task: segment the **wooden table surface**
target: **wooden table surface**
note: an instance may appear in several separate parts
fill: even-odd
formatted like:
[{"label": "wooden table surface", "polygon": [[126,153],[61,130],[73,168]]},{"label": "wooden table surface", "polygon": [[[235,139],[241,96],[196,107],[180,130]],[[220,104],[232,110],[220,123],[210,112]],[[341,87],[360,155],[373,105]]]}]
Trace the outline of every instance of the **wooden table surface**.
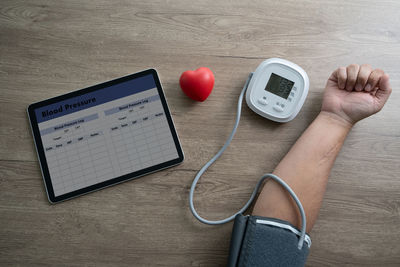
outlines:
[{"label": "wooden table surface", "polygon": [[[220,226],[206,226],[195,220],[188,209],[188,194],[191,182],[199,168],[220,148],[233,127],[237,98],[248,74],[263,60],[272,57],[282,57],[297,63],[307,71],[311,82],[309,95],[298,117],[289,123],[279,124],[266,120],[244,107],[241,123],[233,142],[222,158],[206,173],[198,187],[195,203],[201,215],[214,219],[230,215],[243,205],[261,175],[272,170],[318,113],[325,81],[336,67],[353,63],[369,63],[390,73],[393,93],[382,112],[357,124],[350,134],[333,168],[318,222],[311,233],[313,243],[307,266],[400,266],[400,87],[400,15],[400,4],[397,0],[377,1],[237,1],[123,1],[97,1],[1,0],[0,8],[0,265],[103,266],[225,266],[232,224]],[[55,205],[50,204],[47,199],[25,109],[31,103],[142,70],[154,66],[159,72],[186,158],[182,165]],[[206,66],[212,69],[216,78],[215,89],[204,103],[194,103],[180,91],[178,80],[182,71]]]}]

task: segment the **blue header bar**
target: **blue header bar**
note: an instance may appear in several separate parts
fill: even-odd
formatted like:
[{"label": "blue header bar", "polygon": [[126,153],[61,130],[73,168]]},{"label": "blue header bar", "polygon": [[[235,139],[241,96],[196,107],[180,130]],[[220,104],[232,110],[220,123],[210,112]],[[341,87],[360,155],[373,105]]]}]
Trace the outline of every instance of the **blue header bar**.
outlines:
[{"label": "blue header bar", "polygon": [[157,88],[153,77],[151,74],[128,81],[120,83],[79,96],[70,98],[53,104],[35,109],[36,118],[38,123],[46,121],[69,114],[85,109],[121,98],[131,95],[154,88]]}]

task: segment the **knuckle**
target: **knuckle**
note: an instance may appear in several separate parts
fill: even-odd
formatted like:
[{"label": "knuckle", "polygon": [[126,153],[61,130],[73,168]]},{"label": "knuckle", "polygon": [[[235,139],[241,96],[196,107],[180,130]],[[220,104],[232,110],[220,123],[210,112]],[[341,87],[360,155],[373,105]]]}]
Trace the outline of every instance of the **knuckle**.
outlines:
[{"label": "knuckle", "polygon": [[350,64],[348,67],[348,69],[353,69],[354,70],[359,68],[359,65],[357,64]]},{"label": "knuckle", "polygon": [[371,70],[372,68],[373,67],[369,64],[363,64],[359,67],[369,69]]}]

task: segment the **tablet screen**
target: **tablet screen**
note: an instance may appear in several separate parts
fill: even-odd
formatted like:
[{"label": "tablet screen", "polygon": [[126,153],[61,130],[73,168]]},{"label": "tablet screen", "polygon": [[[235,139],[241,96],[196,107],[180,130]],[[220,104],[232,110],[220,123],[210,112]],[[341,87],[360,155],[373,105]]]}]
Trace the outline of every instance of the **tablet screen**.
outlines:
[{"label": "tablet screen", "polygon": [[100,89],[34,109],[34,112],[52,186],[55,197],[126,175],[179,158],[178,152],[158,89],[152,73],[135,79],[122,82]]}]

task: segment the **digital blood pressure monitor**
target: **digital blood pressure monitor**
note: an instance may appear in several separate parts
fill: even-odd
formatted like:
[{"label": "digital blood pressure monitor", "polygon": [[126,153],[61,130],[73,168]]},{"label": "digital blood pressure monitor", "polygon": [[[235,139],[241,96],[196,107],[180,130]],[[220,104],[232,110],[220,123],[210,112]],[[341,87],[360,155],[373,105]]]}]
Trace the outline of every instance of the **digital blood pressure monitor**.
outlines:
[{"label": "digital blood pressure monitor", "polygon": [[302,106],[308,93],[309,87],[309,79],[305,71],[299,66],[289,61],[278,58],[272,58],[262,62],[257,68],[253,74],[247,89],[246,96],[247,105],[256,113],[264,117],[277,122],[287,122],[295,118]]}]

